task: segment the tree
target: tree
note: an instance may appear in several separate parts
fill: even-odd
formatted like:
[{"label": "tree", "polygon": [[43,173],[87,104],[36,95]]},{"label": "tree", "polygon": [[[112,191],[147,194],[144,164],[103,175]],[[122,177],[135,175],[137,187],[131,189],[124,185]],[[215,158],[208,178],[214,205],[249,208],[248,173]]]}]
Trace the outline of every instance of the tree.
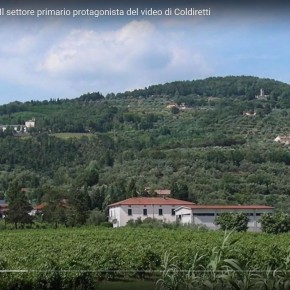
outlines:
[{"label": "tree", "polygon": [[260,219],[262,230],[263,232],[276,234],[288,232],[290,231],[290,215],[288,214],[281,213],[277,213],[273,215],[270,214],[266,214],[262,215],[261,220]]},{"label": "tree", "polygon": [[33,208],[32,207],[29,203],[24,193],[22,192],[21,192],[20,188],[17,183],[13,183],[10,187],[8,191],[7,198],[9,203],[7,215],[6,220],[11,223],[14,223],[15,229],[17,229],[19,223],[23,225],[24,224],[30,224],[33,222],[33,218],[34,217],[29,214]]},{"label": "tree", "polygon": [[91,207],[89,208],[93,209],[97,209],[102,210],[104,201],[105,201],[105,189],[104,187],[100,187],[94,186],[89,188],[88,187],[88,192],[90,199],[90,203]]},{"label": "tree", "polygon": [[171,108],[171,113],[174,114],[178,114],[180,111],[178,107],[174,106]]},{"label": "tree", "polygon": [[94,160],[89,163],[89,165],[83,170],[85,171],[80,172],[75,181],[74,184],[75,187],[83,187],[81,186],[89,187],[93,186],[97,184],[99,179],[98,166],[97,161]]},{"label": "tree", "polygon": [[219,225],[220,225],[220,229],[224,231],[225,230],[235,230],[240,232],[244,232],[247,231],[248,227],[248,223],[249,219],[245,213],[221,213],[216,219],[216,224]]},{"label": "tree", "polygon": [[68,208],[69,209],[67,213],[68,213],[69,225],[73,226],[76,225],[83,225],[85,224],[89,214],[90,204],[90,198],[86,188],[75,188],[69,197]]},{"label": "tree", "polygon": [[97,209],[91,211],[88,217],[87,223],[91,225],[95,225],[97,226],[101,224],[102,223],[107,221],[107,217],[106,217],[105,213]]},{"label": "tree", "polygon": [[182,182],[174,182],[171,187],[171,194],[173,198],[179,199],[187,201],[189,200],[189,192],[187,184],[186,184]]},{"label": "tree", "polygon": [[136,197],[138,196],[138,192],[137,191],[135,179],[131,178],[133,179],[130,179],[130,180],[127,187],[127,196],[128,198],[132,197]]},{"label": "tree", "polygon": [[65,198],[65,196],[63,192],[62,192],[57,188],[50,187],[45,189],[46,193],[41,200],[45,203],[45,207],[43,213],[43,220],[50,223],[54,224],[54,227],[57,228],[59,223],[66,224],[66,207],[64,202]]}]

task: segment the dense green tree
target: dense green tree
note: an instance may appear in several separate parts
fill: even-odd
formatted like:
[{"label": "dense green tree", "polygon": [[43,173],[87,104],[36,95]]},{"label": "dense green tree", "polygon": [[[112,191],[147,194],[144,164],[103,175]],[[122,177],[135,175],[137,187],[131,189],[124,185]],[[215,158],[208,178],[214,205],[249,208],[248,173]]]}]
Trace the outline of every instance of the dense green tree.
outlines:
[{"label": "dense green tree", "polygon": [[91,210],[92,209],[97,209],[102,210],[105,199],[106,189],[103,185],[102,187],[95,186],[88,188],[88,192],[90,199]]},{"label": "dense green tree", "polygon": [[264,214],[261,218],[261,224],[262,230],[263,232],[276,234],[288,232],[290,231],[290,216],[289,214],[281,213],[277,213],[273,215],[271,214]]},{"label": "dense green tree", "polygon": [[180,111],[178,107],[174,106],[175,107],[172,107],[170,111],[171,111],[172,114],[178,114]]},{"label": "dense green tree", "polygon": [[66,224],[66,210],[67,208],[66,193],[54,187],[46,187],[48,188],[44,188],[45,193],[43,197],[42,198],[42,203],[43,201],[44,208],[42,212],[43,216],[43,221],[53,224],[55,228],[57,228],[59,224]]},{"label": "dense green tree", "polygon": [[173,182],[172,186],[171,187],[171,193],[172,197],[178,199],[188,201],[190,199],[189,194],[189,190],[187,184],[186,184],[182,182]]},{"label": "dense green tree", "polygon": [[91,225],[95,225],[97,226],[107,221],[107,218],[105,213],[97,209],[93,209],[95,210],[90,211],[87,221],[87,223]]},{"label": "dense green tree", "polygon": [[16,183],[12,183],[8,190],[7,197],[7,199],[9,203],[8,211],[5,218],[7,221],[14,224],[15,229],[17,229],[19,224],[23,225],[26,224],[31,224],[33,220],[33,216],[31,215],[30,214],[33,208],[32,207],[29,203],[25,195],[20,189],[19,185],[15,182]]},{"label": "dense green tree", "polygon": [[89,211],[91,206],[90,202],[90,198],[88,192],[86,188],[77,188],[73,189],[69,196],[68,201],[68,209],[67,214],[70,226],[80,225],[84,225],[89,215]]},{"label": "dense green tree", "polygon": [[247,231],[248,227],[248,223],[249,219],[245,213],[221,213],[216,219],[216,224],[219,225],[221,230],[235,230],[240,232],[244,232]]},{"label": "dense green tree", "polygon": [[138,192],[136,187],[136,183],[135,179],[131,178],[133,179],[130,179],[130,180],[127,187],[127,196],[128,198],[132,197],[136,197],[138,196]]}]

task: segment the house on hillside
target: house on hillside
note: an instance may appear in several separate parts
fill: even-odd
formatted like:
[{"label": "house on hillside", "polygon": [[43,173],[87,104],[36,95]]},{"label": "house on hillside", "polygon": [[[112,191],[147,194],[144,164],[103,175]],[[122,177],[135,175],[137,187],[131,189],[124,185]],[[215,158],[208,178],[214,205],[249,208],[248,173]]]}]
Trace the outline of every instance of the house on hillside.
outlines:
[{"label": "house on hillside", "polygon": [[256,112],[248,112],[244,111],[243,114],[245,116],[255,116],[256,114]]},{"label": "house on hillside", "polygon": [[289,134],[288,136],[279,136],[281,135],[277,136],[274,140],[276,142],[277,142],[288,145],[290,144],[290,138]]},{"label": "house on hillside", "polygon": [[125,226],[129,220],[135,220],[139,218],[144,219],[148,217],[166,222],[176,222],[175,209],[182,206],[188,206],[193,205],[193,203],[186,201],[179,200],[171,198],[163,197],[134,197],[109,205],[109,221],[113,222],[113,227]]},{"label": "house on hillside", "polygon": [[215,219],[222,213],[246,213],[249,219],[248,226],[249,230],[255,231],[261,228],[261,226],[259,222],[261,215],[267,213],[273,213],[274,209],[273,207],[261,205],[201,205],[194,204],[187,206],[181,206],[175,210],[175,213],[178,221],[183,224],[198,225],[206,226],[211,229],[218,229],[218,227],[215,223]]},{"label": "house on hillside", "polygon": [[26,129],[27,128],[34,128],[35,126],[35,118],[32,119],[25,122]]},{"label": "house on hillside", "polygon": [[14,125],[8,124],[10,125],[1,125],[0,123],[0,131],[4,132],[8,129],[9,129],[13,132],[19,134],[23,133],[27,133],[28,129],[30,128],[34,128],[35,126],[35,118],[32,119],[27,121],[25,121],[25,125],[21,124]]},{"label": "house on hillside", "polygon": [[172,102],[165,107],[168,109],[170,109],[174,107],[178,107],[178,105],[176,103]]}]

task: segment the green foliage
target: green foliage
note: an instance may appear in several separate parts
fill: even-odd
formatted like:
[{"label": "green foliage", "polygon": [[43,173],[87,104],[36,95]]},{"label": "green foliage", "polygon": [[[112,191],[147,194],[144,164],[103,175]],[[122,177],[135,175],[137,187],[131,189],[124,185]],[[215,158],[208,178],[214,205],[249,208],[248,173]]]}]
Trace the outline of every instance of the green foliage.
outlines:
[{"label": "green foliage", "polygon": [[290,215],[288,214],[281,213],[277,213],[273,215],[271,214],[265,214],[262,216],[260,221],[263,232],[276,234],[288,232],[290,231]]},{"label": "green foliage", "polygon": [[178,264],[180,260],[179,257],[169,258],[169,255],[165,252],[162,265],[162,277],[156,283],[156,289],[161,290],[166,289],[170,290],[185,289],[257,289],[263,290],[274,289],[287,289],[289,286],[289,252],[282,258],[283,262],[276,268],[269,266],[264,270],[260,269],[252,268],[247,264],[243,264],[240,259],[233,257],[237,255],[236,243],[239,239],[230,239],[231,233],[225,233],[223,241],[212,248],[211,255],[203,255],[198,252],[194,255],[191,267],[187,270],[183,270]]},{"label": "green foliage", "polygon": [[91,225],[95,225],[97,226],[102,224],[103,226],[105,221],[106,223],[107,218],[105,214],[99,210],[97,208],[89,213],[89,216],[87,220],[87,224]]},{"label": "green foliage", "polygon": [[[249,289],[244,286],[251,285],[252,289],[268,289],[264,286],[274,281],[282,287],[289,278],[290,261],[289,242],[289,234],[275,235],[260,233],[235,233],[227,234],[217,231],[201,232],[186,228],[173,229],[151,228],[132,228],[128,227],[117,229],[99,227],[61,228],[55,229],[15,231],[7,230],[0,231],[0,246],[1,250],[0,268],[14,270],[25,269],[29,272],[21,273],[14,272],[1,274],[0,287],[4,289],[59,289],[91,289],[99,279],[126,279],[134,277],[140,278],[161,279],[157,287],[174,287],[178,284],[180,289],[217,289],[222,286],[226,289]],[[33,271],[38,269],[42,272]]]},{"label": "green foliage", "polygon": [[29,213],[31,212],[32,208],[23,192],[21,192],[18,183],[12,183],[9,188],[8,191],[7,198],[9,202],[9,206],[8,211],[5,218],[9,223],[13,223],[17,230],[18,224],[22,225],[23,228],[24,224],[31,224],[33,220],[33,218]]},{"label": "green foliage", "polygon": [[216,219],[216,224],[219,225],[221,230],[235,230],[241,232],[245,232],[246,230],[247,232],[249,219],[245,213],[221,213]]},{"label": "green foliage", "polygon": [[172,114],[178,114],[180,111],[178,107],[174,106],[175,107],[172,107],[170,111],[171,111]]},{"label": "green foliage", "polygon": [[171,193],[172,197],[178,199],[188,201],[194,201],[194,197],[191,198],[189,195],[189,190],[187,184],[180,182],[174,182],[171,187]]}]

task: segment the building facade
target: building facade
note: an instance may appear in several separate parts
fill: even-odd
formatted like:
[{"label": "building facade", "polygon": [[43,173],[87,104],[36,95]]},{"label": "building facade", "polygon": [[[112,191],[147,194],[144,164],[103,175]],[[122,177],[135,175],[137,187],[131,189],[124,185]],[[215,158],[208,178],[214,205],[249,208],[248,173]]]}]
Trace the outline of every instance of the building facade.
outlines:
[{"label": "building facade", "polygon": [[205,226],[210,229],[219,229],[215,222],[216,218],[222,213],[246,213],[249,219],[248,228],[254,231],[259,230],[261,226],[259,221],[262,214],[274,212],[274,208],[269,206],[259,205],[198,205],[191,202],[179,200],[173,198],[163,197],[134,197],[109,205],[109,221],[113,223],[113,227],[117,227],[126,226],[127,222],[131,220],[135,220],[139,219],[143,220],[147,218],[157,219],[166,222],[177,222],[190,225]]},{"label": "building facade", "polygon": [[205,226],[211,229],[218,229],[219,227],[215,224],[215,220],[220,214],[225,213],[246,213],[249,219],[248,225],[248,229],[254,231],[261,229],[260,219],[262,214],[274,212],[274,208],[269,206],[259,205],[192,205],[190,206],[182,206],[176,209],[176,213],[177,221],[183,224],[187,224],[201,226]]},{"label": "building facade", "polygon": [[150,217],[151,218],[160,220],[166,222],[176,222],[175,210],[182,206],[189,206],[193,205],[193,203],[186,201],[179,200],[171,198],[163,197],[134,197],[109,205],[109,221],[113,222],[113,227],[125,226],[129,220],[136,220],[140,217],[142,221],[143,220]]}]

